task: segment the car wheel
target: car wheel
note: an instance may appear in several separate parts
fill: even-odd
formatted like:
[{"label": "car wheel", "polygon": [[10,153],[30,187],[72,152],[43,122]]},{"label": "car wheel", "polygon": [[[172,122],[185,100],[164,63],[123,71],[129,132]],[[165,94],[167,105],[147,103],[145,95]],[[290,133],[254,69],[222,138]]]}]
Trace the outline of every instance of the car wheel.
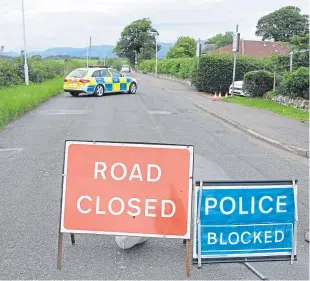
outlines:
[{"label": "car wheel", "polygon": [[104,94],[104,87],[102,85],[98,85],[95,90],[94,95],[98,97],[102,97]]},{"label": "car wheel", "polygon": [[136,83],[132,82],[134,83],[130,83],[132,84],[130,85],[128,93],[131,94],[135,94],[137,90],[137,87]]},{"label": "car wheel", "polygon": [[71,92],[69,93],[74,97],[78,97],[79,95],[79,93],[75,93]]}]

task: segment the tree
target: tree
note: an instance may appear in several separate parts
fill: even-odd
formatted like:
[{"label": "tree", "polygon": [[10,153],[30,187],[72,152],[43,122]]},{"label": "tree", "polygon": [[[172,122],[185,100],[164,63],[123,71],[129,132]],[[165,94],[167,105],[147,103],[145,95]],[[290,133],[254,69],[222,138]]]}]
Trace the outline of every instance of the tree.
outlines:
[{"label": "tree", "polygon": [[39,55],[33,55],[31,58],[34,60],[39,60],[43,58]]},{"label": "tree", "polygon": [[308,32],[309,15],[301,15],[301,11],[298,7],[290,6],[286,6],[267,15],[260,18],[257,24],[255,32],[256,36],[261,36],[263,40],[273,39],[275,41],[289,42],[291,38],[295,35],[300,36],[305,36]]},{"label": "tree", "polygon": [[[136,51],[140,59],[146,59],[155,57],[156,41],[155,34],[159,34],[157,30],[152,27],[152,22],[147,18],[142,18],[144,19],[137,20],[125,27],[121,34],[121,37],[117,43],[116,48],[115,46],[114,51],[119,57],[128,59],[131,64],[134,64],[135,60],[135,51]],[[160,49],[160,45],[158,45],[158,52]]]},{"label": "tree", "polygon": [[174,45],[174,46],[169,49],[167,53],[167,59],[176,58],[183,58],[194,57],[196,52],[196,43],[195,39],[192,38],[187,36],[180,36],[177,41]]},{"label": "tree", "polygon": [[216,48],[218,48],[226,46],[232,43],[233,43],[233,34],[235,33],[228,31],[230,32],[226,32],[223,34],[218,34],[213,37],[209,38],[207,41],[207,43],[211,44],[215,44],[216,46]]},{"label": "tree", "polygon": [[304,36],[300,36],[294,35],[291,39],[291,49],[294,53],[293,58],[293,66],[294,68],[303,67],[309,67],[309,33]]}]

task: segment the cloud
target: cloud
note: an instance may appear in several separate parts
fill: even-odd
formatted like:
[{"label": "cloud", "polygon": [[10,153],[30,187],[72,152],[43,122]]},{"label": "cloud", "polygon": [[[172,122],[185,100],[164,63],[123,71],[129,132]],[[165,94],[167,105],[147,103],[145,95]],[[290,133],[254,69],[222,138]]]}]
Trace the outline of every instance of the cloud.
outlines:
[{"label": "cloud", "polygon": [[[154,27],[158,29],[161,42],[175,42],[177,37],[187,35],[196,38],[206,39],[218,33],[234,30],[237,23],[243,39],[260,39],[255,37],[255,28],[258,18],[285,5],[296,5],[301,8],[304,13],[308,13],[309,5],[307,0],[262,0],[258,1],[244,0],[113,0],[55,0],[51,1],[39,0],[25,0],[26,33],[28,50],[40,50],[57,46],[80,47],[87,46],[90,35],[94,45],[114,45],[120,36],[122,29],[133,21],[142,18],[148,17],[152,20]],[[21,0],[2,0],[0,12],[0,45],[4,45],[6,50],[23,50]]]}]

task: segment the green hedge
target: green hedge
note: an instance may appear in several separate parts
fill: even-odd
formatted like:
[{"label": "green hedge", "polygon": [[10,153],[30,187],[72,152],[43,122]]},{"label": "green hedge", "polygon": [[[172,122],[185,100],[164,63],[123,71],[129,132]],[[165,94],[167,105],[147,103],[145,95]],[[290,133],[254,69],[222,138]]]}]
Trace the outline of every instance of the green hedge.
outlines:
[{"label": "green hedge", "polygon": [[301,67],[295,71],[286,73],[283,77],[280,83],[280,87],[277,90],[278,94],[285,95],[294,98],[298,97],[306,99],[309,99],[309,68],[307,67]]},{"label": "green hedge", "polygon": [[[233,66],[233,55],[229,54],[220,54],[216,53],[214,54],[210,54],[202,55],[199,62],[199,66],[198,70],[194,72],[192,83],[196,87],[198,91],[211,92],[228,92],[230,86],[232,82]],[[245,74],[250,71],[259,70],[269,69],[268,64],[269,60],[265,58],[260,58],[244,56],[239,56],[237,60],[235,77],[235,81],[243,80]]]},{"label": "green hedge", "polygon": [[269,91],[273,88],[273,74],[270,72],[262,70],[257,70],[259,71],[251,71],[245,74],[244,77],[244,82],[243,86],[246,93],[250,95],[252,97],[262,97]]},{"label": "green hedge", "polygon": [[[33,59],[28,59],[29,77],[30,82],[34,83],[38,83],[61,76],[63,76],[74,69],[79,67],[84,66],[83,60],[67,60],[41,59]],[[15,58],[13,59],[0,59],[0,86],[4,86],[4,87],[21,84],[24,82],[24,60],[21,58]]]},{"label": "green hedge", "polygon": [[[180,78],[191,78],[194,69],[196,64],[196,60],[192,58],[181,58],[177,59],[162,59],[158,60],[158,73],[166,74],[174,76]],[[155,60],[144,60],[146,61],[142,61],[139,65],[139,70],[147,73],[154,72],[155,72],[155,68],[156,62]]]}]

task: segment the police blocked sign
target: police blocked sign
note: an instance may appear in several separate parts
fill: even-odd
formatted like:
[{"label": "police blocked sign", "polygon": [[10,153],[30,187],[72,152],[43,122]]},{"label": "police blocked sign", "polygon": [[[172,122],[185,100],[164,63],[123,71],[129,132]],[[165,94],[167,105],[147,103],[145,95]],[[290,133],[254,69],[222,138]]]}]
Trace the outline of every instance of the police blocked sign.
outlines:
[{"label": "police blocked sign", "polygon": [[[296,256],[296,250],[294,238],[294,228],[296,221],[297,213],[296,206],[296,192],[297,186],[290,182],[283,182],[244,182],[234,183],[235,182],[212,183],[204,182],[200,192],[199,182],[196,183],[195,194],[195,216],[197,221],[197,215],[199,212],[200,234],[196,223],[195,228],[193,258],[197,260],[199,252],[199,245],[201,252],[201,258],[207,260],[221,260],[256,257],[268,257],[268,259],[275,256],[290,259],[292,255],[292,250]],[[200,210],[198,207],[200,203]]]},{"label": "police blocked sign", "polygon": [[74,233],[89,233],[136,236],[181,238],[190,239],[191,206],[193,159],[193,146],[151,144],[66,141],[64,175],[62,197],[61,232]]}]

